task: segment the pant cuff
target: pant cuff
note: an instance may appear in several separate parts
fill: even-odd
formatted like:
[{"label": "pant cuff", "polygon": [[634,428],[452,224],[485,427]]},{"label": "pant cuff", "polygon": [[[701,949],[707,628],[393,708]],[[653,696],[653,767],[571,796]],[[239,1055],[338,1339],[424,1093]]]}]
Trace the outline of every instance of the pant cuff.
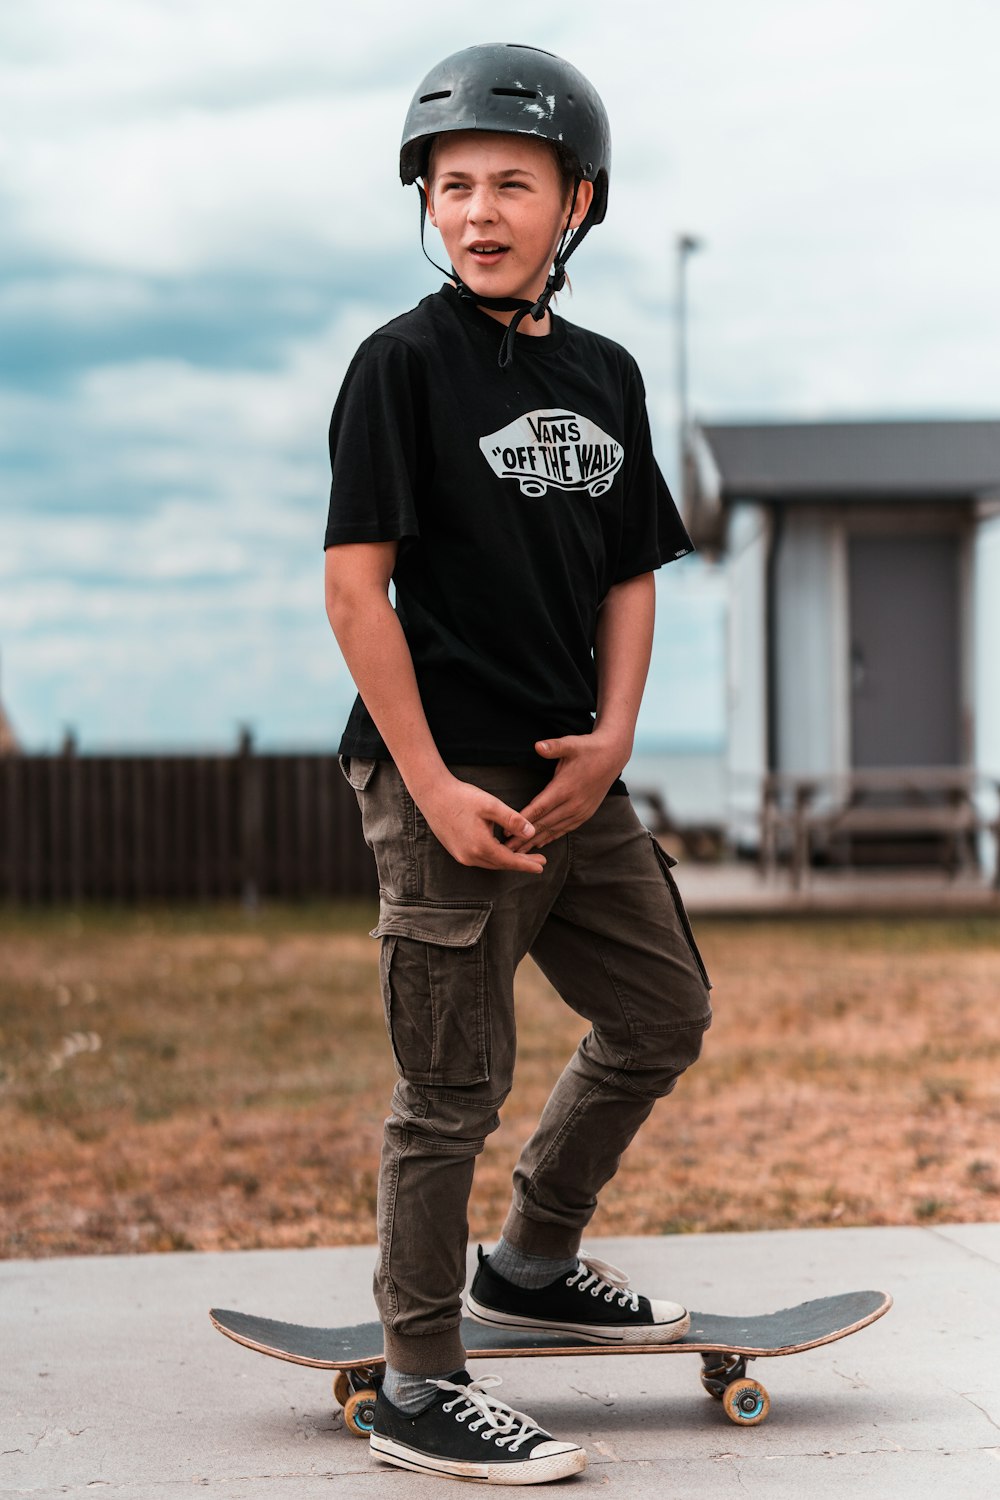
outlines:
[{"label": "pant cuff", "polygon": [[512,1204],[502,1230],[503,1237],[523,1253],[551,1258],[571,1257],[578,1254],[582,1233],[580,1229],[547,1221],[533,1220],[526,1217]]},{"label": "pant cuff", "polygon": [[410,1336],[398,1334],[388,1327],[384,1327],[384,1345],[387,1364],[399,1372],[412,1375],[443,1376],[463,1369],[466,1363],[466,1353],[461,1336],[460,1327],[440,1332],[421,1336]]}]

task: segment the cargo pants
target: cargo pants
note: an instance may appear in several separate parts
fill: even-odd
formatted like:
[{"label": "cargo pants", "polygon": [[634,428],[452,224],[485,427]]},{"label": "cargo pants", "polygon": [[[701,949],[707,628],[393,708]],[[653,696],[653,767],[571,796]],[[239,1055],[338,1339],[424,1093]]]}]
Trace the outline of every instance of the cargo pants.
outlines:
[{"label": "cargo pants", "polygon": [[[564,1000],[591,1025],[558,1081],[515,1167],[512,1203],[502,1233],[527,1253],[555,1258],[575,1254],[604,1184],[614,1175],[623,1152],[655,1104],[697,1058],[710,1019],[709,982],[665,854],[639,821],[627,796],[609,795],[586,824],[546,846],[543,875],[461,867],[434,837],[392,762],[352,757],[341,762],[361,806],[364,835],[376,858],[380,889],[380,978],[386,1021],[398,1075],[384,1132],[377,1205],[379,1252],[374,1285],[389,1364],[418,1376],[461,1368],[466,1361],[459,1328],[468,1236],[467,1207],[475,1162],[512,1086],[515,1057],[514,973],[528,953]],[[530,768],[455,765],[451,771],[521,810],[547,780]]]}]

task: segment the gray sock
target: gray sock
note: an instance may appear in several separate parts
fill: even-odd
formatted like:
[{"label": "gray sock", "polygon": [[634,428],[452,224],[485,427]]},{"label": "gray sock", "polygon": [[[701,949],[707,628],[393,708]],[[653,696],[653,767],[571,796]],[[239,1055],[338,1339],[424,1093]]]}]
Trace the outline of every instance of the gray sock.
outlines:
[{"label": "gray sock", "polygon": [[547,1285],[559,1277],[575,1270],[578,1264],[578,1256],[549,1258],[528,1254],[510,1244],[502,1235],[496,1247],[488,1257],[491,1269],[506,1280],[523,1289],[538,1289]]},{"label": "gray sock", "polygon": [[383,1392],[391,1404],[408,1415],[415,1416],[428,1408],[439,1394],[438,1388],[432,1383],[435,1378],[448,1379],[450,1375],[443,1373],[439,1376],[413,1375],[398,1371],[387,1365],[382,1385]]}]

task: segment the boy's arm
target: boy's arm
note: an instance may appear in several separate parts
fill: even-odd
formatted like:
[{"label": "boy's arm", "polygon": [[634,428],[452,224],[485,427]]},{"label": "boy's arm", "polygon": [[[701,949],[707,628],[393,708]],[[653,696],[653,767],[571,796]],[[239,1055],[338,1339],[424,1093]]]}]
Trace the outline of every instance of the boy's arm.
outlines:
[{"label": "boy's arm", "polygon": [[388,588],[396,558],[397,542],[353,543],[330,546],[325,553],[326,612],[352,678],[408,789],[436,837],[460,864],[541,873],[546,857],[513,849],[496,838],[493,828],[498,824],[506,836],[529,840],[536,830],[522,814],[486,792],[451,775],[438,752],[424,713],[409,648],[397,616],[388,598]]},{"label": "boy's arm", "polygon": [[552,780],[523,810],[523,814],[536,828],[535,836],[510,838],[507,846],[517,851],[537,849],[577,827],[591,817],[631,756],[637,716],[650,663],[655,607],[654,573],[645,573],[612,586],[599,609],[595,645],[598,685],[596,722],[591,734],[538,741],[535,747],[540,756],[558,761]]}]

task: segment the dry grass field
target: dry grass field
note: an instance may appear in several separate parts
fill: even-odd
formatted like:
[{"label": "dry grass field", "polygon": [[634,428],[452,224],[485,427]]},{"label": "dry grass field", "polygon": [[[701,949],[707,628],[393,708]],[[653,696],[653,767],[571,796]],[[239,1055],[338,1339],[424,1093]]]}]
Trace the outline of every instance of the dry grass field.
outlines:
[{"label": "dry grass field", "polygon": [[[378,995],[371,911],[327,907],[262,911],[11,913],[0,916],[0,1253],[5,1257],[372,1242],[379,1131],[393,1077]],[[812,1226],[1000,1219],[1000,936],[994,922],[703,922],[698,937],[715,982],[716,1019],[702,1060],[640,1132],[593,1225],[595,1234],[643,1234]],[[528,964],[520,973],[520,1073],[502,1125],[480,1162],[472,1207],[473,1234],[491,1240],[504,1216],[511,1164],[581,1026]]]}]

